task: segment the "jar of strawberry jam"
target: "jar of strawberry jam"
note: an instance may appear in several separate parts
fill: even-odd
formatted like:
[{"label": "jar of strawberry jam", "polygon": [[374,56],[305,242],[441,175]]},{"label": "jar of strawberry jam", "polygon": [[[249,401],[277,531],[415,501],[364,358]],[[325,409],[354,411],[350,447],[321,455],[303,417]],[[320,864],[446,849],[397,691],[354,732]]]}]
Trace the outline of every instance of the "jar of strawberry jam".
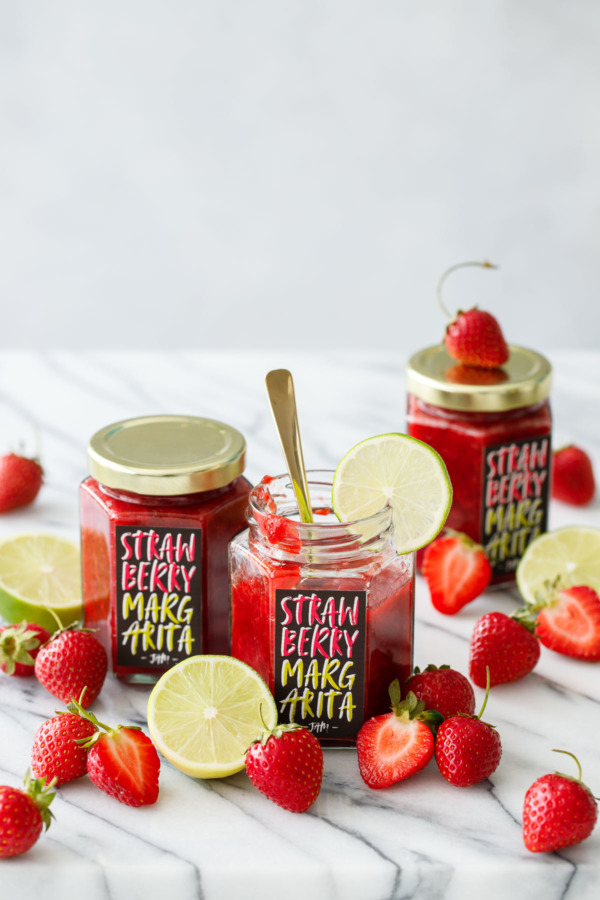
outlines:
[{"label": "jar of strawberry jam", "polygon": [[300,523],[297,504],[289,477],[266,478],[251,492],[248,515],[249,527],[230,543],[232,655],[251,665],[264,679],[275,696],[281,722],[295,722],[309,728],[325,746],[352,746],[365,719],[389,711],[389,685],[395,678],[406,679],[412,671],[414,588],[414,554],[398,555],[394,547],[391,508],[358,522],[340,523],[330,511],[333,472],[313,471],[307,473],[314,523]]},{"label": "jar of strawberry jam", "polygon": [[193,654],[229,652],[228,564],[227,550],[230,539],[246,526],[245,511],[251,486],[243,476],[246,440],[235,428],[211,419],[171,415],[127,419],[102,429],[91,438],[88,449],[89,475],[80,486],[80,505],[84,624],[97,629],[109,655],[113,674],[127,681],[152,682],[175,663]]},{"label": "jar of strawberry jam", "polygon": [[441,345],[419,351],[408,361],[407,372],[408,410],[407,417],[408,433],[433,446],[444,459],[453,487],[453,504],[445,526],[465,533],[484,547],[492,567],[492,585],[513,581],[519,560],[532,540],[547,529],[551,457],[551,413],[549,399],[552,372],[550,362],[540,354],[526,348],[511,346],[508,362],[500,369],[486,369],[456,364]]}]

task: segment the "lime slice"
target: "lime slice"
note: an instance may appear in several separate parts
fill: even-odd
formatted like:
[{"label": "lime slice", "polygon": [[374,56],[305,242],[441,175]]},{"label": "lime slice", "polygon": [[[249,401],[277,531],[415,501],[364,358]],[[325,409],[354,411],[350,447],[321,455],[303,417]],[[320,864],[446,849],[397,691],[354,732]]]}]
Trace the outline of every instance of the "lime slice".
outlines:
[{"label": "lime slice", "polygon": [[77,545],[66,539],[50,534],[31,533],[14,536],[0,541],[0,615],[11,624],[24,620],[39,624],[52,633],[57,629],[58,624],[51,611],[66,625],[82,619],[81,574],[80,553]]},{"label": "lime slice", "polygon": [[253,740],[260,736],[266,725],[270,730],[277,722],[277,712],[275,702],[265,682],[250,666],[232,657],[217,655],[197,655],[183,660],[163,674],[151,692],[148,703],[148,728],[155,745],[165,758],[181,771],[195,778],[222,778],[244,769],[246,751]]},{"label": "lime slice", "polygon": [[559,575],[563,586],[586,585],[600,593],[600,529],[587,526],[569,526],[542,534],[529,545],[519,563],[516,573],[517,586],[524,599],[528,602],[535,602],[537,593],[543,589],[546,581],[553,582]]},{"label": "lime slice", "polygon": [[358,443],[340,462],[334,476],[332,502],[334,512],[341,522],[350,522],[365,518],[380,511],[388,504],[392,506],[395,543],[399,554],[419,549],[433,540],[445,523],[452,502],[452,486],[443,460],[433,448],[417,439],[398,432],[372,437]]}]

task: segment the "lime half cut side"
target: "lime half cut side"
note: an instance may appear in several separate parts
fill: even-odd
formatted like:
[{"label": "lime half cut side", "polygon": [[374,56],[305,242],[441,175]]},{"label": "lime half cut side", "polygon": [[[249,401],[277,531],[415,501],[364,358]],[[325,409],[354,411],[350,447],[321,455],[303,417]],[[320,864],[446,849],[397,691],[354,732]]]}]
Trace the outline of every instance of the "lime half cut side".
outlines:
[{"label": "lime half cut side", "polygon": [[253,668],[232,657],[217,655],[197,655],[183,660],[163,674],[151,692],[148,703],[148,726],[151,737],[160,753],[175,767],[186,774],[198,778],[222,778],[240,771],[245,767],[245,754],[250,744],[267,728],[272,729],[278,720],[275,702],[266,684]]},{"label": "lime half cut side", "polygon": [[536,538],[527,548],[518,565],[516,573],[517,586],[525,601],[532,603],[536,601],[536,594],[543,590],[546,582],[553,582],[558,576],[563,587],[585,585],[600,593],[600,529],[589,526],[569,526],[545,533]]},{"label": "lime half cut side", "polygon": [[391,433],[368,438],[354,446],[338,465],[333,482],[332,507],[340,522],[353,522],[377,513],[389,504],[392,508],[395,544],[398,553],[405,553],[422,548],[434,539],[445,523],[452,501],[452,487],[445,464],[439,454],[427,444],[417,439],[401,433]]},{"label": "lime half cut side", "polygon": [[13,536],[0,541],[0,616],[12,623],[25,620],[39,624],[52,633],[59,627],[52,611],[65,626],[82,618],[81,572],[80,553],[78,545],[66,539],[52,534],[31,533]]}]

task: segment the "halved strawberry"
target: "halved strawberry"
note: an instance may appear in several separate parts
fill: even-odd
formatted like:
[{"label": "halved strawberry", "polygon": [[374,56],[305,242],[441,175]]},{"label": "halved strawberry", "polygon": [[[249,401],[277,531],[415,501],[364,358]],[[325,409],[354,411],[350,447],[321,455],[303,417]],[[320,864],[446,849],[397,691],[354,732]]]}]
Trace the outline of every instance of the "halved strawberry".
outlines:
[{"label": "halved strawberry", "polygon": [[590,586],[579,585],[561,589],[550,590],[548,599],[539,603],[535,632],[543,645],[555,651],[568,656],[589,661],[600,661],[600,597]]},{"label": "halved strawberry", "polygon": [[84,747],[88,748],[87,771],[93,783],[110,796],[129,806],[137,807],[155,803],[158,797],[159,787],[160,758],[152,742],[137,726],[125,726],[119,725],[115,728],[102,724],[91,712],[84,710],[79,702],[73,700],[67,707],[71,713],[78,714],[92,723],[96,729],[95,733],[87,740],[80,742]]},{"label": "halved strawberry", "polygon": [[386,788],[422,770],[432,758],[434,751],[434,729],[444,719],[439,713],[432,711],[425,712],[425,704],[417,699],[411,691],[402,702],[399,682],[397,678],[390,686],[389,692],[392,703],[392,712],[371,718],[364,723],[357,736],[357,751],[360,774],[367,785],[375,789]]},{"label": "halved strawberry", "polygon": [[447,530],[443,537],[437,538],[426,548],[423,560],[422,573],[428,585],[433,606],[439,611],[448,615],[455,614],[465,605],[478,597],[490,583],[492,572],[490,564],[482,547],[463,533]]}]

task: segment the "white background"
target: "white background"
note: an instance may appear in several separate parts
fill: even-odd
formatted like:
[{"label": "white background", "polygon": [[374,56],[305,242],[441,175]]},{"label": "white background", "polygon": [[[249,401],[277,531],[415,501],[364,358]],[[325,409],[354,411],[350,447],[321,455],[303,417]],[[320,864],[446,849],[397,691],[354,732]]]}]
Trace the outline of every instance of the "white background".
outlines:
[{"label": "white background", "polygon": [[414,349],[440,341],[446,321],[435,302],[435,285],[443,269],[463,259],[490,259],[501,267],[495,272],[464,270],[446,284],[445,300],[453,309],[478,303],[498,315],[508,341],[541,349],[598,346],[600,334],[600,4],[595,0],[253,0],[12,0],[0,4],[0,295],[3,307],[0,347],[191,347],[280,347]]}]

